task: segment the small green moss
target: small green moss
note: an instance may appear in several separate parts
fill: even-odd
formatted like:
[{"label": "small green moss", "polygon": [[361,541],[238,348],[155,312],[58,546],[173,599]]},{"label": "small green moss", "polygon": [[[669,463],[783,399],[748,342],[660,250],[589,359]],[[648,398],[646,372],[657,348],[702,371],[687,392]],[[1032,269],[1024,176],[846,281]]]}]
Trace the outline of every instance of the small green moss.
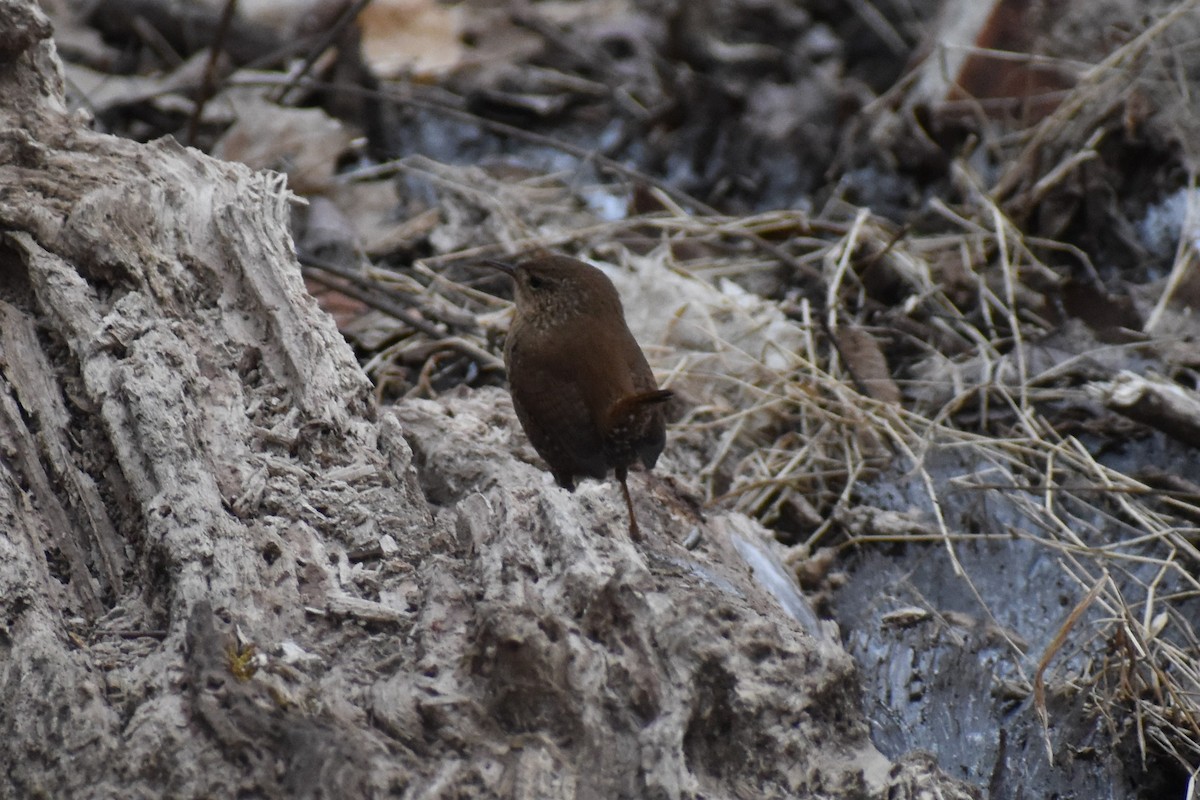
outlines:
[{"label": "small green moss", "polygon": [[248,644],[240,649],[235,643],[226,649],[226,653],[230,673],[241,682],[245,682],[251,679],[258,669],[253,662],[256,650],[253,644]]}]

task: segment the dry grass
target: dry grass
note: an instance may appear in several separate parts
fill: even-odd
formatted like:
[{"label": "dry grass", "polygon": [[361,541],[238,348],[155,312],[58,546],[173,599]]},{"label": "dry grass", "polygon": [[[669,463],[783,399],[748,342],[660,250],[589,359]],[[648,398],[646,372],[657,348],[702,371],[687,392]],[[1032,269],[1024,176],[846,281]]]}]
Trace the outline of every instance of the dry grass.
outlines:
[{"label": "dry grass", "polygon": [[[1043,651],[1022,656],[1020,642],[1009,640],[1016,663],[1025,665],[1021,686],[1044,716],[1046,688],[1083,692],[1116,733],[1132,729],[1144,751],[1167,752],[1187,767],[1200,761],[1200,548],[1200,497],[1165,492],[1102,463],[1055,415],[1062,404],[1087,407],[1088,366],[1105,345],[1047,362],[1034,344],[1054,328],[1041,311],[1070,267],[1095,272],[1082,251],[1069,242],[1046,241],[1023,233],[1038,206],[1097,156],[1097,146],[1114,130],[1113,113],[1137,90],[1164,90],[1154,48],[1173,21],[1200,4],[1189,0],[1090,71],[1056,113],[1008,143],[1009,165],[989,187],[961,161],[952,169],[956,199],[931,202],[938,230],[904,231],[864,210],[834,204],[817,218],[786,210],[739,218],[692,213],[665,192],[654,192],[662,212],[610,222],[597,220],[580,199],[594,190],[620,196],[624,188],[578,186],[549,179],[499,180],[477,171],[410,159],[391,166],[436,186],[442,214],[440,255],[418,263],[404,278],[384,270],[370,274],[440,321],[441,338],[377,319],[387,341],[366,363],[381,388],[406,364],[405,392],[429,394],[467,360],[483,371],[498,369],[494,332],[503,326],[503,303],[475,286],[479,273],[455,266],[476,258],[550,248],[629,268],[628,305],[668,283],[680,301],[641,328],[660,377],[689,401],[672,434],[679,454],[711,503],[802,530],[801,553],[824,546],[865,547],[885,541],[935,542],[993,623],[999,616],[960,557],[963,548],[998,537],[1046,550],[1077,603],[1055,631],[1040,637]],[[836,341],[846,327],[864,331],[888,354],[903,403],[872,399]],[[877,525],[863,524],[863,486],[898,479],[920,488],[919,514],[911,526],[885,526],[889,509],[878,509]],[[965,496],[1003,510],[982,533],[962,530]],[[722,281],[775,288],[774,302],[732,291]],[[881,275],[896,303],[881,304],[871,283]],[[1181,246],[1176,272],[1194,269],[1194,252]],[[973,467],[947,476],[947,453]]]},{"label": "dry grass", "polygon": [[[825,305],[803,297],[793,302],[787,324],[800,347],[773,347],[753,329],[770,327],[761,319],[731,334],[728,309],[714,289],[711,308],[689,304],[685,337],[668,329],[660,347],[648,346],[665,384],[680,388],[690,403],[672,435],[701,457],[695,474],[711,503],[745,512],[772,526],[785,517],[809,522],[802,553],[826,545],[863,546],[900,540],[937,543],[992,622],[997,618],[957,554],[981,536],[957,529],[964,494],[984,493],[1005,510],[1004,523],[982,533],[1030,543],[1051,552],[1082,603],[1039,657],[1028,659],[1023,688],[1041,704],[1045,684],[1089,694],[1095,711],[1110,718],[1115,732],[1131,718],[1140,743],[1190,764],[1200,758],[1200,656],[1194,609],[1200,598],[1199,497],[1164,496],[1141,480],[1103,465],[1076,437],[1060,434],[1041,406],[1084,396],[1085,388],[1061,379],[1070,368],[1033,369],[1027,343],[1045,332],[1042,322],[1021,303],[1027,276],[1051,273],[997,204],[979,191],[974,208],[956,208],[960,231],[893,240],[894,231],[863,212],[843,226],[828,225],[819,233],[799,215],[775,213],[739,220],[676,214],[511,239],[512,248],[552,247],[651,270],[658,266],[711,279],[745,278],[777,266],[749,244],[748,232],[809,231],[789,242],[795,258],[827,275]],[[910,317],[923,318],[935,333],[962,349],[952,355],[935,349],[911,372],[925,377],[904,384],[905,404],[877,401],[861,394],[826,332],[861,318],[852,260],[886,249],[889,268],[906,283]],[[913,475],[924,492],[923,523],[901,533],[844,525],[851,509],[861,512],[860,490],[865,482],[893,480]],[[501,303],[427,261],[411,274],[429,296],[502,327]],[[430,392],[437,362],[424,353],[440,345],[413,334],[380,351],[366,366],[379,377],[402,351],[427,362],[411,392]],[[964,310],[942,292],[934,265],[952,260],[973,285],[974,307]],[[672,261],[669,245],[717,243],[736,252],[693,261],[686,269]],[[653,230],[664,244],[641,256],[613,243],[633,227]],[[495,366],[496,357],[482,331],[452,337],[469,342],[482,366]],[[952,450],[976,466],[971,472],[947,479],[937,457]],[[443,256],[443,263],[482,252],[479,248]],[[463,347],[441,343],[461,358]]]}]

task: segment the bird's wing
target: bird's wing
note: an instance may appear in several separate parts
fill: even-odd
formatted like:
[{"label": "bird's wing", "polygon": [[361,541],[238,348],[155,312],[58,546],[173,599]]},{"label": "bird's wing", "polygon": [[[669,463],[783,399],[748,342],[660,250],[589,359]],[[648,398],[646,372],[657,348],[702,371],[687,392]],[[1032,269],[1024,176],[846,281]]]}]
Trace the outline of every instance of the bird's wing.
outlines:
[{"label": "bird's wing", "polygon": [[514,405],[522,426],[535,449],[547,463],[559,484],[570,488],[576,475],[603,479],[607,472],[602,439],[585,399],[574,360],[557,358],[539,359],[537,363],[530,363],[516,353],[511,366],[510,383]]}]

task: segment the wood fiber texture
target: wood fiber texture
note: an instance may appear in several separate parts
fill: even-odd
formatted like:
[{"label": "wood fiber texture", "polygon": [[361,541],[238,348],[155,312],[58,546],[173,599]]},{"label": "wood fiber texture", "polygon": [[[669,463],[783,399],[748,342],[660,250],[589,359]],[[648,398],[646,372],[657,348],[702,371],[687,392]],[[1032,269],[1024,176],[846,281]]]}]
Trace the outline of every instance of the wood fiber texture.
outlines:
[{"label": "wood fiber texture", "polygon": [[[492,797],[609,798],[910,796],[933,787],[944,797],[970,796],[919,758],[891,766],[869,744],[849,657],[817,625],[799,623],[755,578],[737,546],[761,546],[761,530],[742,517],[698,516],[660,479],[647,487],[645,546],[627,541],[613,487],[592,484],[569,496],[515,456],[515,418],[499,389],[380,412],[351,351],[305,290],[288,233],[289,195],[280,177],[207,157],[167,139],[144,145],[95,133],[63,107],[60,72],[43,18],[32,3],[0,2],[0,423],[0,797]],[[694,551],[679,545],[694,527],[702,536]]]}]

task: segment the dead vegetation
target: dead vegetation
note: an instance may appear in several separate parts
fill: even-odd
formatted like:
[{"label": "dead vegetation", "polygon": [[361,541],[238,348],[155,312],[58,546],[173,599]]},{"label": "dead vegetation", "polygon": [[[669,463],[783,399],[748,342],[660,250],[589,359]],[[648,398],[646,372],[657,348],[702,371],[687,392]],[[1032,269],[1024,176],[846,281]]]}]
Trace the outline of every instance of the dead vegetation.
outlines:
[{"label": "dead vegetation", "polygon": [[[691,478],[709,504],[743,511],[775,529],[799,567],[827,547],[846,552],[886,543],[935,546],[998,630],[1013,630],[1005,599],[976,588],[980,576],[960,563],[960,552],[984,540],[1020,542],[1051,557],[1071,598],[1050,630],[1013,631],[1006,642],[1021,677],[1016,688],[1046,720],[1046,692],[1083,694],[1117,739],[1133,738],[1144,759],[1164,752],[1189,771],[1200,759],[1200,482],[1179,467],[1194,462],[1197,396],[1196,311],[1198,217],[1195,174],[1198,2],[1177,2],[1084,68],[1053,110],[1024,128],[1004,128],[981,106],[968,120],[925,121],[903,85],[857,109],[851,129],[864,134],[826,157],[865,178],[808,187],[819,200],[804,210],[718,212],[742,204],[751,193],[730,186],[741,162],[731,155],[688,188],[620,157],[627,149],[577,145],[546,121],[577,131],[594,120],[597,97],[642,117],[635,133],[664,148],[701,133],[687,127],[714,110],[701,108],[663,140],[664,87],[613,70],[608,83],[562,56],[568,43],[604,22],[584,15],[565,21],[537,15],[514,22],[504,51],[513,60],[485,77],[463,66],[442,86],[410,80],[355,91],[408,120],[401,129],[463,142],[465,127],[529,148],[545,170],[490,155],[464,167],[441,155],[406,154],[355,170],[336,167],[363,152],[348,134],[283,143],[249,154],[225,131],[221,152],[310,182],[315,195],[296,235],[311,287],[337,313],[381,399],[389,403],[502,381],[497,342],[505,323],[502,284],[470,267],[477,258],[551,248],[613,267],[634,327],[663,383],[679,395],[666,469]],[[299,113],[275,104],[284,82],[312,99],[334,79],[242,69],[224,75],[204,107],[201,132],[237,116],[250,142],[279,114]],[[893,179],[911,185],[902,163],[913,149],[943,164],[902,218],[880,212],[862,184]],[[1179,191],[1188,210],[1176,220],[1174,251],[1158,258],[1135,229],[1154,207]],[[1119,398],[1123,372],[1131,370],[1182,401],[1172,416],[1154,396],[1136,414]],[[712,37],[679,41],[705,50],[693,59],[724,59],[720,80],[769,53],[714,51]],[[121,98],[169,113],[173,87],[162,77],[160,92]],[[626,40],[648,48],[662,43],[637,36],[629,14],[608,20]],[[265,118],[258,127],[238,110],[250,105]],[[722,161],[720,151],[692,152],[694,160]]]}]

